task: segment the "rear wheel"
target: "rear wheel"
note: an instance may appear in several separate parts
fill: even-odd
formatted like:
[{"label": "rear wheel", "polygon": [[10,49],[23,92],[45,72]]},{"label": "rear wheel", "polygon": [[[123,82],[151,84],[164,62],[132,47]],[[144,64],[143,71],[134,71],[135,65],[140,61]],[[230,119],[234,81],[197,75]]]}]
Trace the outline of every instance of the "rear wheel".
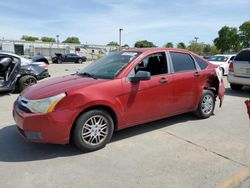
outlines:
[{"label": "rear wheel", "polygon": [[73,140],[75,144],[80,150],[85,151],[94,151],[103,148],[109,142],[111,138],[113,133],[114,127],[113,119],[111,117],[109,113],[103,110],[95,109],[97,110],[93,110],[86,112],[77,118],[76,122],[75,127],[73,131]]},{"label": "rear wheel", "polygon": [[24,75],[26,76],[22,76],[19,80],[18,83],[18,87],[19,91],[21,91],[28,87],[37,83],[37,80],[34,76],[30,75]]},{"label": "rear wheel", "polygon": [[61,64],[62,62],[61,58],[60,60],[59,58],[57,61],[58,64]]},{"label": "rear wheel", "polygon": [[225,76],[225,72],[224,68],[221,68],[222,74],[222,76]]},{"label": "rear wheel", "polygon": [[195,111],[195,115],[200,118],[204,119],[210,117],[213,113],[215,105],[215,97],[212,91],[208,90],[203,90],[202,96],[200,102],[199,102],[197,110]]},{"label": "rear wheel", "polygon": [[235,84],[230,84],[231,89],[234,90],[238,91],[242,89],[243,85]]}]

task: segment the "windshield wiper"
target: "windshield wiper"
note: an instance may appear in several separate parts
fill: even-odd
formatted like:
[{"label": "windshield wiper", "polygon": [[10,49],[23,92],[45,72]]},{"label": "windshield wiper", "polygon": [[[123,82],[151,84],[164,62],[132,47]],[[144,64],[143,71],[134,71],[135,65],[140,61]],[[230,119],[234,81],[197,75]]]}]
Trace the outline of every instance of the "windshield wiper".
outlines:
[{"label": "windshield wiper", "polygon": [[85,72],[81,73],[81,72],[76,73],[81,76],[88,77],[90,77],[94,79],[98,79],[97,78],[95,75]]}]

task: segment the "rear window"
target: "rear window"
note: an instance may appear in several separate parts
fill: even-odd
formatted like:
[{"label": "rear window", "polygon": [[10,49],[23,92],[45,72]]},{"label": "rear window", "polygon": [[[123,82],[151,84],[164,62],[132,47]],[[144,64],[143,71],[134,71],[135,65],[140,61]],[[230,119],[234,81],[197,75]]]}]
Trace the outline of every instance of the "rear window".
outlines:
[{"label": "rear window", "polygon": [[244,50],[242,51],[236,56],[234,60],[237,61],[250,61],[250,50]]},{"label": "rear window", "polygon": [[199,58],[195,56],[193,56],[195,60],[198,64],[199,66],[202,70],[206,68],[207,68],[208,64],[206,62]]}]

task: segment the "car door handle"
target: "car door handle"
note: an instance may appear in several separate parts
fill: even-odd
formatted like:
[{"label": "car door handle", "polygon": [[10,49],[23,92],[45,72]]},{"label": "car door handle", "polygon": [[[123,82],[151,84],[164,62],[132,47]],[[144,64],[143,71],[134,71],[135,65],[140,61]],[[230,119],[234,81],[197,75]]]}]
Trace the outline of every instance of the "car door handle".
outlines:
[{"label": "car door handle", "polygon": [[166,78],[162,78],[158,81],[162,84],[167,83],[169,80]]},{"label": "car door handle", "polygon": [[200,73],[199,72],[195,72],[194,75],[195,77],[199,77],[200,75]]}]

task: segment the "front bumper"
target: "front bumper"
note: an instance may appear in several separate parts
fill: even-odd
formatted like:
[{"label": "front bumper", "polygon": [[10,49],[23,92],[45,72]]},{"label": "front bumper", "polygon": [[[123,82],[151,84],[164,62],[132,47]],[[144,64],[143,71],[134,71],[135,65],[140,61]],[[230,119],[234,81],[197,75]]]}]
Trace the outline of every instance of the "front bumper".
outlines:
[{"label": "front bumper", "polygon": [[29,113],[22,110],[18,108],[17,102],[15,102],[14,105],[13,112],[13,116],[16,123],[19,131],[24,138],[29,141],[39,143],[65,144],[69,143],[70,132],[72,124],[73,124],[71,120],[72,115],[69,110],[56,111],[49,113]]},{"label": "front bumper", "polygon": [[250,85],[250,78],[248,77],[239,77],[229,73],[227,77],[228,82],[232,84],[246,85]]}]

